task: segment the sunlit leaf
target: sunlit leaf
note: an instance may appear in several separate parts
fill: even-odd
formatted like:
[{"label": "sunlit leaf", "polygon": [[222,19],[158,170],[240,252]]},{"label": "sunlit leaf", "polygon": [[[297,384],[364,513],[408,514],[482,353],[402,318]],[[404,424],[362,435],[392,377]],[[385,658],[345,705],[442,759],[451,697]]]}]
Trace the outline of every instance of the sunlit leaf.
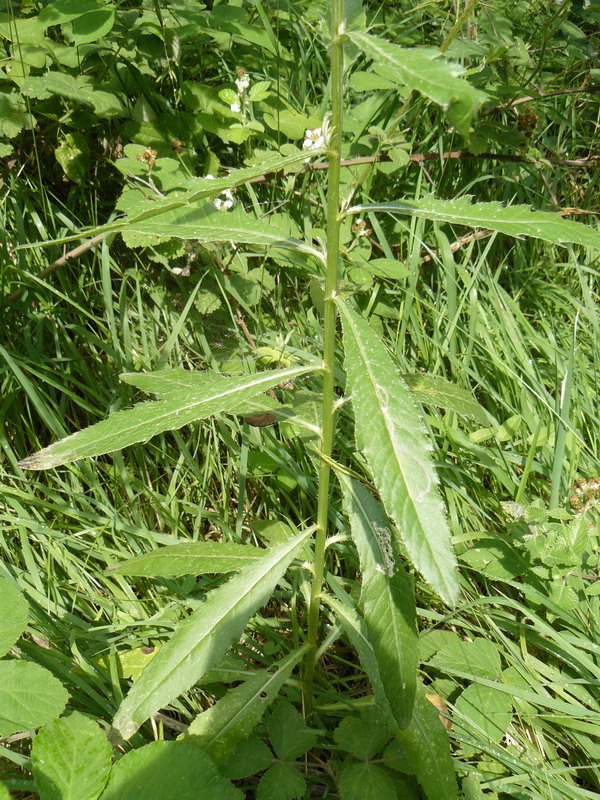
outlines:
[{"label": "sunlit leaf", "polygon": [[37,728],[58,717],[65,707],[68,697],[67,689],[47,670],[37,664],[22,660],[6,660],[0,662],[0,737],[6,737],[16,733]]},{"label": "sunlit leaf", "polygon": [[235,571],[265,555],[265,551],[248,544],[240,544],[228,542],[222,543],[209,540],[205,541],[190,541],[162,547],[152,552],[129,559],[110,568],[110,571],[120,574],[136,576],[163,577],[178,577],[186,575],[218,574]]},{"label": "sunlit leaf", "polygon": [[453,125],[464,135],[468,135],[471,121],[486,98],[485,94],[481,92],[459,76],[465,72],[464,67],[443,59],[440,52],[431,48],[404,48],[384,41],[377,37],[356,31],[347,34],[350,38],[369,58],[373,59],[375,67],[388,79],[419,92],[446,110]]},{"label": "sunlit leaf", "polygon": [[238,743],[250,735],[293,671],[305,654],[305,648],[299,648],[280,660],[270,670],[262,670],[250,676],[241,685],[229,690],[226,695],[212,706],[198,715],[192,722],[185,736],[186,740],[198,745],[212,757],[218,765],[229,758]]},{"label": "sunlit leaf", "polygon": [[413,563],[432,587],[447,603],[454,604],[458,594],[456,561],[451,545],[449,531],[437,485],[437,479],[430,457],[431,445],[422,421],[406,386],[396,373],[395,366],[382,343],[364,320],[340,300],[338,304],[341,313],[344,336],[345,360],[349,389],[354,408],[357,446],[364,454],[387,513],[392,518]]},{"label": "sunlit leaf", "polygon": [[29,606],[23,594],[15,584],[5,578],[0,578],[0,630],[0,657],[5,655],[12,647],[24,631],[27,625]]},{"label": "sunlit leaf", "polygon": [[418,217],[434,221],[451,223],[469,227],[490,229],[515,237],[527,236],[544,240],[556,244],[564,244],[573,243],[600,249],[600,232],[591,226],[570,220],[549,212],[534,211],[527,205],[505,206],[497,202],[481,203],[472,203],[472,196],[466,195],[452,200],[443,200],[429,197],[413,200],[404,200],[355,206],[348,213],[388,212],[395,215]]},{"label": "sunlit leaf", "polygon": [[395,552],[388,519],[380,504],[360,483],[340,475],[353,539],[357,547],[362,575],[361,600],[366,630],[379,665],[379,672],[385,693],[397,723],[402,728],[410,723],[416,688],[418,659],[417,646],[416,612],[413,586]]},{"label": "sunlit leaf", "polygon": [[146,668],[120,706],[113,724],[117,732],[124,738],[129,739],[146,719],[187,690],[211,668],[219,663],[226,648],[241,635],[250,616],[268,600],[269,596],[302,545],[310,535],[310,529],[273,548],[261,559],[247,566],[225,584],[211,592],[201,606],[179,625],[169,642],[163,646]]},{"label": "sunlit leaf", "polygon": [[236,377],[227,377],[215,372],[188,371],[183,369],[167,369],[152,373],[122,375],[121,379],[145,391],[160,394],[161,400],[140,403],[133,408],[117,412],[105,420],[69,436],[21,461],[20,466],[25,469],[40,470],[115,451],[135,443],[144,442],[162,432],[175,429],[223,411],[235,413],[236,404],[244,403],[279,383],[310,371],[314,367],[295,367],[289,369],[264,372]]},{"label": "sunlit leaf", "polygon": [[37,788],[43,800],[97,800],[105,785],[111,769],[112,749],[105,733],[98,724],[82,714],[75,712],[68,716],[60,719],[44,727],[34,739],[32,750],[32,766]]}]

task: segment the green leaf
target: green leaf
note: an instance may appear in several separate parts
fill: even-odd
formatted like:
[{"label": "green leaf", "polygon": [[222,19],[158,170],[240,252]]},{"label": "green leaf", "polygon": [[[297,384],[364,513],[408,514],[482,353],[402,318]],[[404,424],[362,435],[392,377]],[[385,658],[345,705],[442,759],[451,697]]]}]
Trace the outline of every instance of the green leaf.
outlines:
[{"label": "green leaf", "polygon": [[140,403],[132,409],[116,412],[107,419],[69,436],[23,460],[20,464],[22,468],[35,470],[46,469],[118,450],[135,443],[144,442],[158,434],[222,412],[235,413],[236,404],[242,403],[283,381],[312,370],[315,367],[295,367],[283,370],[271,371],[236,377],[224,377],[218,373],[169,369],[147,374],[123,374],[120,379],[145,391],[160,394],[161,400]]},{"label": "green leaf", "polygon": [[9,93],[0,92],[0,135],[12,138],[18,135],[23,128],[30,129],[33,123],[33,118],[27,110],[27,107],[20,94],[15,92]]},{"label": "green leaf", "polygon": [[8,579],[0,578],[0,657],[4,656],[12,647],[24,631],[27,625],[29,606],[22,592]]},{"label": "green leaf", "polygon": [[127,740],[146,719],[193,685],[212,667],[216,666],[229,645],[240,636],[250,616],[267,601],[271,593],[300,548],[310,535],[310,529],[269,551],[262,559],[246,567],[222,586],[212,591],[196,611],[179,625],[169,642],[163,646],[146,668],[122,703],[114,720],[114,728]]},{"label": "green leaf", "polygon": [[396,800],[397,796],[393,782],[383,769],[376,764],[366,763],[357,763],[343,768],[338,781],[341,800]]},{"label": "green leaf", "polygon": [[433,405],[471,418],[483,425],[489,425],[490,420],[485,410],[475,399],[470,392],[454,384],[442,377],[425,374],[403,374],[402,378],[410,390],[413,397],[421,403]]},{"label": "green leaf", "polygon": [[361,665],[368,676],[373,690],[376,702],[394,719],[382,682],[379,670],[379,665],[372,644],[369,640],[364,620],[352,603],[351,598],[347,596],[347,602],[342,602],[328,594],[323,593],[323,600],[333,611],[336,619],[343,627],[351,643],[358,654]]},{"label": "green leaf", "polygon": [[45,726],[34,739],[31,756],[33,773],[38,791],[42,800],[97,800],[105,786],[111,769],[112,749],[105,734],[96,722],[75,711],[70,715]]},{"label": "green leaf", "polygon": [[216,800],[243,800],[243,794],[218,773],[216,766],[208,755],[192,745],[175,741],[156,741],[125,754],[114,766],[102,800]]},{"label": "green leaf", "polygon": [[7,737],[15,733],[33,729],[46,724],[60,715],[66,705],[68,693],[61,683],[47,670],[37,664],[21,660],[5,660],[0,663],[0,737]]},{"label": "green leaf", "polygon": [[304,777],[297,768],[288,764],[274,764],[261,778],[258,787],[256,796],[257,800],[300,800],[305,796],[306,784]]},{"label": "green leaf", "polygon": [[374,61],[377,70],[382,72],[384,77],[419,92],[443,108],[448,114],[449,120],[464,136],[468,136],[470,123],[487,96],[459,76],[465,72],[465,68],[442,59],[440,51],[430,48],[408,49],[392,44],[370,35],[356,31],[347,33],[353,43]]},{"label": "green leaf", "polygon": [[4,783],[0,783],[0,800],[11,800],[11,796],[10,796],[9,792]]},{"label": "green leaf", "polygon": [[97,41],[105,36],[113,28],[116,16],[114,7],[107,6],[103,8],[98,8],[78,17],[73,21],[72,28],[72,33],[73,43],[77,46],[87,43]]},{"label": "green leaf", "polygon": [[420,686],[416,695],[412,723],[406,730],[397,732],[397,738],[404,749],[417,778],[429,800],[455,800],[458,792],[447,732],[440,721],[437,709],[425,698],[424,690]]},{"label": "green leaf", "polygon": [[[259,176],[281,171],[304,162],[306,158],[306,152],[299,151],[291,156],[270,158],[257,166],[232,170],[227,177],[214,179],[202,178],[194,178],[186,181],[186,191],[178,192],[173,196],[158,200],[142,199],[128,207],[128,215],[118,220],[90,230],[87,235],[122,231],[128,229],[154,232],[152,227],[145,226],[139,227],[141,223],[169,212],[181,209],[188,213],[198,215],[199,211],[191,207],[201,200],[219,195],[223,190],[235,188]],[[211,240],[209,226],[199,226],[199,236],[205,235],[205,241],[244,241],[236,239],[233,223],[237,217],[233,217],[232,213],[218,211],[216,217],[212,216],[213,222],[221,221],[215,234],[217,238]],[[282,235],[270,228],[268,223],[262,223],[244,214],[241,218],[244,224],[249,223],[252,229],[246,235],[255,237],[252,242],[261,235],[266,239],[265,244],[279,243]],[[62,243],[81,238],[81,232],[75,235],[53,240],[53,244]],[[312,252],[322,259],[322,254],[305,245],[305,250]],[[208,208],[204,213],[212,213],[218,210]],[[313,150],[311,154],[318,154],[323,151]],[[274,220],[272,214],[268,220]],[[268,239],[267,230],[271,234]]]},{"label": "green leaf", "polygon": [[158,577],[178,577],[187,575],[220,574],[236,571],[246,565],[255,561],[265,555],[265,551],[248,544],[224,543],[207,540],[165,546],[149,553],[129,559],[110,568],[111,572],[124,575]]},{"label": "green leaf", "polygon": [[471,683],[462,693],[456,701],[455,706],[457,713],[468,719],[477,729],[476,735],[481,737],[481,732],[492,741],[496,743],[500,742],[504,736],[512,718],[512,701],[510,695],[503,691],[476,683]]},{"label": "green leaf", "polygon": [[378,662],[380,677],[396,722],[402,728],[410,723],[416,688],[418,664],[416,614],[413,586],[394,550],[388,519],[381,505],[361,484],[340,474],[352,535],[358,551],[362,576],[361,601],[367,634]]},{"label": "green leaf", "polygon": [[259,722],[270,704],[274,701],[282,687],[304,655],[306,648],[300,648],[277,662],[273,669],[260,671],[250,677],[241,685],[229,690],[224,697],[193,720],[184,738],[198,745],[214,759],[216,764],[220,764],[227,760],[239,742],[249,736]]},{"label": "green leaf", "polygon": [[317,737],[317,733],[308,728],[301,714],[289,702],[280,702],[274,709],[268,721],[268,727],[271,744],[278,758],[283,761],[291,761],[297,759],[312,747]]},{"label": "green leaf", "polygon": [[565,219],[554,213],[538,211],[533,211],[527,205],[505,206],[497,202],[481,203],[472,203],[472,196],[466,195],[453,200],[442,200],[430,197],[414,200],[406,200],[357,206],[349,209],[349,213],[386,212],[397,215],[407,215],[430,220],[478,228],[485,228],[519,238],[528,236],[561,245],[572,243],[596,248],[600,248],[600,232],[592,227],[581,223]]},{"label": "green leaf", "polygon": [[97,3],[93,0],[55,0],[44,7],[40,12],[38,18],[39,24],[45,28],[63,23],[72,20],[98,8]]},{"label": "green leaf", "polygon": [[337,300],[343,324],[346,372],[355,415],[357,445],[365,456],[386,511],[395,523],[413,563],[436,592],[449,604],[455,604],[459,591],[455,559],[443,507],[437,487],[437,478],[430,460],[431,443],[405,383],[395,373],[395,366],[382,343],[369,327],[368,323],[349,308],[345,302]]},{"label": "green leaf", "polygon": [[439,649],[429,662],[443,671],[449,670],[492,679],[498,678],[502,670],[502,666],[499,649],[493,642],[480,638],[469,641],[457,639]]},{"label": "green leaf", "polygon": [[369,724],[364,718],[354,717],[345,717],[334,731],[334,739],[341,748],[361,760],[371,760],[384,746],[389,740],[392,734],[387,724]]},{"label": "green leaf", "polygon": [[98,88],[95,82],[91,77],[83,75],[74,76],[68,73],[53,72],[44,77],[46,88],[50,93],[72,101],[78,104],[91,107],[99,118],[108,118],[122,116],[124,112],[120,101],[116,95]]},{"label": "green leaf", "polygon": [[263,771],[272,765],[273,756],[270,750],[264,742],[256,736],[250,736],[249,738],[239,743],[232,757],[224,764],[219,767],[221,774],[228,778],[233,780],[245,778]]}]

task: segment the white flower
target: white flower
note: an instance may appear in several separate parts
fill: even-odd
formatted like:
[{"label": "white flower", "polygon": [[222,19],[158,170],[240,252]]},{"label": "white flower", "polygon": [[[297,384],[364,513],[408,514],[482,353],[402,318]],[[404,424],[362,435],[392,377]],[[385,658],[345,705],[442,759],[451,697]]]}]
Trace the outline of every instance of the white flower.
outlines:
[{"label": "white flower", "polygon": [[249,87],[250,82],[247,77],[238,78],[235,82],[238,90],[238,93],[241,94]]},{"label": "white flower", "polygon": [[241,109],[238,100],[230,105],[230,109],[231,111],[236,113],[240,113]]},{"label": "white flower", "polygon": [[232,208],[234,204],[234,198],[232,192],[229,190],[224,190],[221,194],[221,196],[213,199],[213,203],[216,209],[223,211],[226,211]]},{"label": "white flower", "polygon": [[325,139],[321,128],[316,128],[314,129],[307,129],[305,132],[305,137],[302,150],[307,150],[318,149],[324,146],[325,142]]},{"label": "white flower", "polygon": [[205,179],[214,180],[215,178],[216,177],[211,174],[207,174],[205,177]]}]

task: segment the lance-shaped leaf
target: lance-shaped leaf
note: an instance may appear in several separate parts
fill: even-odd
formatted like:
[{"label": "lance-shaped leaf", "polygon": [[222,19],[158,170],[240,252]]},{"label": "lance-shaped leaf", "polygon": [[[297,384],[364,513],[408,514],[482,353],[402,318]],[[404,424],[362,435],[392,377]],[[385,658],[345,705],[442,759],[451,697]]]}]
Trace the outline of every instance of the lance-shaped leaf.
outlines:
[{"label": "lance-shaped leaf", "polygon": [[362,576],[361,601],[367,634],[378,662],[381,681],[394,717],[400,728],[406,728],[410,723],[416,688],[418,659],[417,646],[416,612],[413,585],[397,558],[387,516],[378,501],[358,482],[339,474],[342,485],[353,538],[358,551]]},{"label": "lance-shaped leaf", "polygon": [[[85,233],[79,233],[56,240],[48,241],[42,244],[58,244],[80,239],[83,235],[91,237],[96,235],[122,231],[134,225],[179,209],[189,209],[194,213],[199,213],[194,207],[199,201],[218,195],[224,190],[233,189],[261,176],[284,170],[306,160],[307,152],[300,152],[291,156],[270,159],[257,166],[247,168],[232,170],[227,177],[213,179],[203,178],[193,178],[189,180],[187,191],[178,192],[163,199],[143,199],[129,208],[127,215],[111,223],[90,229]],[[244,241],[231,234],[234,227],[230,225],[230,234],[224,239],[204,240],[207,241]],[[266,233],[265,228],[269,226],[269,222],[261,223],[254,219],[258,226],[254,230],[255,237],[260,229]],[[321,154],[322,150],[310,151],[310,157]],[[272,243],[274,229],[270,229],[271,238],[262,244]],[[218,211],[219,216],[232,218],[230,214]],[[225,220],[221,220],[221,227],[228,225]],[[40,242],[35,244],[26,246],[39,246]]]},{"label": "lance-shaped leaf", "polygon": [[486,411],[477,401],[470,392],[440,376],[424,374],[402,374],[402,378],[407,385],[413,397],[425,405],[432,405],[455,412],[462,415],[470,417],[483,425],[489,425],[490,419]]},{"label": "lance-shaped leaf", "polygon": [[459,76],[466,70],[458,64],[449,62],[443,59],[439,51],[431,48],[422,48],[408,49],[384,41],[380,38],[356,31],[347,33],[350,38],[369,58],[373,59],[375,68],[382,71],[386,78],[424,95],[447,111],[451,123],[464,135],[468,135],[470,122],[487,96]]},{"label": "lance-shaped leaf", "polygon": [[440,720],[437,708],[426,698],[423,686],[419,685],[416,695],[412,721],[408,729],[397,732],[397,739],[403,747],[419,782],[428,800],[455,800],[458,795],[458,789],[453,762],[450,752],[448,735]]},{"label": "lance-shaped leaf", "polygon": [[208,540],[206,541],[192,541],[179,544],[165,546],[146,554],[134,557],[109,568],[111,572],[133,576],[160,577],[179,577],[187,575],[218,574],[236,571],[264,556],[265,551],[251,545],[228,542],[224,543]]},{"label": "lance-shaped leaf", "polygon": [[228,691],[223,698],[194,719],[185,735],[185,740],[198,745],[214,759],[217,764],[223,764],[233,752],[237,744],[250,735],[291,674],[296,665],[300,663],[306,651],[306,646],[293,652],[279,661],[275,666],[275,670],[262,670],[249,677],[244,683]]},{"label": "lance-shaped leaf", "polygon": [[458,590],[455,556],[451,546],[450,535],[437,485],[437,478],[430,457],[431,445],[416,407],[405,384],[396,373],[396,369],[383,344],[373,332],[367,322],[350,309],[344,301],[338,300],[343,325],[346,372],[355,415],[356,439],[358,447],[364,454],[387,513],[395,523],[413,563],[433,589],[450,605],[456,601]]},{"label": "lance-shaped leaf", "polygon": [[485,228],[515,237],[528,236],[541,239],[559,245],[571,243],[600,249],[600,232],[590,226],[564,218],[557,214],[539,211],[533,211],[527,205],[504,206],[497,202],[481,203],[471,203],[472,197],[467,195],[453,200],[442,200],[431,197],[427,197],[415,200],[405,200],[356,206],[349,209],[349,213],[388,212],[395,215],[405,215],[477,228]]},{"label": "lance-shaped leaf", "polygon": [[118,450],[135,443],[144,442],[158,434],[225,411],[235,413],[236,404],[241,404],[281,382],[298,376],[315,368],[302,366],[235,377],[226,377],[214,372],[195,372],[182,369],[166,369],[154,373],[121,375],[122,380],[146,391],[161,395],[161,400],[143,402],[130,409],[114,413],[109,418],[67,437],[32,455],[20,462],[21,468],[34,470],[45,469]]},{"label": "lance-shaped leaf", "polygon": [[125,739],[130,738],[144,721],[193,685],[211,668],[219,663],[225,651],[242,633],[251,615],[266,602],[280,579],[302,545],[310,535],[311,528],[267,552],[265,556],[242,570],[225,584],[211,592],[201,606],[179,625],[169,642],[162,647],[133,686],[119,708],[113,724],[116,731]]},{"label": "lance-shaped leaf", "polygon": [[350,642],[357,652],[361,665],[368,677],[377,703],[389,716],[390,720],[394,720],[394,715],[389,704],[386,692],[384,688],[379,669],[379,663],[372,644],[369,638],[365,621],[348,595],[346,602],[342,602],[338,599],[324,592],[323,600],[333,611],[336,619],[342,626],[346,633]]},{"label": "lance-shaped leaf", "polygon": [[245,244],[265,246],[275,246],[302,251],[322,260],[322,253],[312,246],[300,240],[290,236],[283,221],[275,215],[266,220],[259,220],[239,208],[229,212],[218,211],[212,203],[203,203],[196,206],[180,208],[163,213],[159,216],[131,221],[121,226],[121,230],[128,233],[143,234],[145,245],[159,244],[162,239],[177,238],[205,243],[234,242]]}]

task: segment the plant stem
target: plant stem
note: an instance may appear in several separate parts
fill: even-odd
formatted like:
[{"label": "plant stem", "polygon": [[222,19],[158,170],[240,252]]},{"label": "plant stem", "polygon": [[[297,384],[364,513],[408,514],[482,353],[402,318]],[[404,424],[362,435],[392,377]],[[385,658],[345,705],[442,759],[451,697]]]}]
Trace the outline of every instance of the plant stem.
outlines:
[{"label": "plant stem", "polygon": [[304,709],[307,716],[311,713],[313,697],[313,685],[319,626],[320,598],[323,583],[328,522],[330,475],[331,471],[330,462],[333,446],[335,419],[334,368],[337,312],[335,302],[338,279],[340,226],[339,205],[339,188],[343,110],[343,38],[344,0],[330,0],[332,109],[329,130],[328,159],[327,218],[326,222],[327,240],[323,336],[323,354],[324,368],[322,410],[323,414],[320,450],[323,457],[320,462],[317,519],[317,530],[315,539],[314,570],[308,614],[307,642],[310,647],[305,663],[304,674]]}]

